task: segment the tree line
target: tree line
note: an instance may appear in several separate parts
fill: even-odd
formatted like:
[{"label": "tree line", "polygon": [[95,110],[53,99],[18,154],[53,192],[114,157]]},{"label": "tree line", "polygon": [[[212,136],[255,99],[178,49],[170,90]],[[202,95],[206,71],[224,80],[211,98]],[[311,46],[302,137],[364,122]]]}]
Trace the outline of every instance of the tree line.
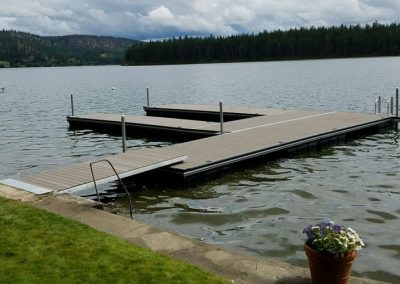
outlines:
[{"label": "tree line", "polygon": [[380,56],[391,56],[400,55],[400,24],[394,23],[386,25],[377,23],[363,26],[358,25],[309,28],[292,29],[285,31],[279,30],[270,32],[264,31],[257,34],[245,34],[222,37],[209,36],[204,38],[188,36],[157,41],[143,42],[129,47],[125,54],[125,63],[133,65],[163,64],[200,63],[223,62],[262,61],[272,60],[328,58]]},{"label": "tree line", "polygon": [[137,41],[128,39],[102,36],[84,35],[50,36],[39,36],[34,34],[12,30],[0,30],[0,62],[6,62],[2,66],[6,67],[8,66],[12,67],[27,66],[31,67],[40,66],[54,66],[87,65],[122,64],[124,61],[124,55],[127,48]]}]

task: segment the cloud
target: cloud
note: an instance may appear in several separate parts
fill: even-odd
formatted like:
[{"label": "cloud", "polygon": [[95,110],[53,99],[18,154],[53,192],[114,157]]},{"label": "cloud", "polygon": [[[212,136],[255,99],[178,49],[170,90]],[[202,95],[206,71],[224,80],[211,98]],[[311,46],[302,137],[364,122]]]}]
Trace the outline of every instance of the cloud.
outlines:
[{"label": "cloud", "polygon": [[0,19],[0,29],[15,29],[45,35],[80,34],[90,34],[122,36],[141,39],[167,37],[183,35],[224,35],[257,32],[264,30],[286,29],[302,26],[327,26],[345,24],[370,23],[377,21],[383,23],[400,22],[400,0],[255,0],[171,0],[167,1],[153,0],[87,0],[83,1],[79,0],[1,0]]},{"label": "cloud", "polygon": [[[212,33],[219,34],[225,34],[234,33],[235,31],[230,27],[225,25],[224,22],[219,19],[213,21],[209,21],[205,18],[200,15],[182,14],[178,14],[176,15],[171,12],[171,10],[163,5],[155,8],[150,11],[147,16],[142,17],[143,22],[146,24],[148,29],[151,30],[161,29],[164,28],[169,29],[169,32],[173,32],[177,34],[184,34],[188,32],[192,35],[195,34],[208,34]],[[159,36],[162,37],[161,33]]]},{"label": "cloud", "polygon": [[104,11],[99,9],[92,8],[88,10],[88,12],[93,19],[100,22],[107,22],[105,21],[110,20],[110,18]]},{"label": "cloud", "polygon": [[148,14],[149,19],[157,23],[157,22],[161,24],[162,25],[167,25],[174,22],[175,18],[175,17],[171,12],[169,9],[162,5],[150,11]]},{"label": "cloud", "polygon": [[227,23],[235,23],[233,24],[247,23],[251,22],[254,18],[255,16],[255,12],[242,5],[232,5],[232,6],[224,10],[223,14],[222,14]]}]

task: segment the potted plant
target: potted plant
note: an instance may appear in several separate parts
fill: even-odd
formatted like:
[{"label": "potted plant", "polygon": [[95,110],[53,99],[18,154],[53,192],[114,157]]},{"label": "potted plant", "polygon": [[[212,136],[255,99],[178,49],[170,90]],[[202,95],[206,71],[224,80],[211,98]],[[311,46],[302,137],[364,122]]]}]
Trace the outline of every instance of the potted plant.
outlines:
[{"label": "potted plant", "polygon": [[306,255],[307,255],[313,284],[343,284],[349,282],[352,264],[357,255],[357,251],[361,249],[364,244],[362,240],[354,230],[348,227],[337,225],[332,221],[326,221],[315,225],[311,225],[304,228],[303,233],[307,235],[307,240],[305,241],[304,248]]}]

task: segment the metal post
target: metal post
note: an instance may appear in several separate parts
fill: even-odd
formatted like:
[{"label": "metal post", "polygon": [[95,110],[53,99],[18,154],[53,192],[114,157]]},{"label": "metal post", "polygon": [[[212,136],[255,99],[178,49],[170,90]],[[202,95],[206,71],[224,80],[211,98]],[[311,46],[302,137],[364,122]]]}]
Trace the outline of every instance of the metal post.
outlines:
[{"label": "metal post", "polygon": [[122,141],[123,153],[127,152],[126,151],[126,133],[125,120],[125,116],[123,115],[121,116],[121,120],[122,136]]},{"label": "metal post", "polygon": [[149,96],[149,89],[147,86],[146,90],[147,94],[147,107],[151,106],[150,105]]},{"label": "metal post", "polygon": [[396,112],[396,117],[399,117],[399,88],[396,88],[396,109],[395,114]]},{"label": "metal post", "polygon": [[378,96],[378,103],[377,101],[378,107],[378,114],[381,114],[381,96]]},{"label": "metal post", "polygon": [[73,94],[70,95],[71,101],[71,115],[74,116],[74,105]]},{"label": "metal post", "polygon": [[390,114],[393,115],[394,111],[394,100],[392,96],[390,99]]},{"label": "metal post", "polygon": [[223,134],[224,130],[223,132],[223,125],[224,121],[223,114],[223,107],[222,102],[219,102],[220,114],[220,134]]}]

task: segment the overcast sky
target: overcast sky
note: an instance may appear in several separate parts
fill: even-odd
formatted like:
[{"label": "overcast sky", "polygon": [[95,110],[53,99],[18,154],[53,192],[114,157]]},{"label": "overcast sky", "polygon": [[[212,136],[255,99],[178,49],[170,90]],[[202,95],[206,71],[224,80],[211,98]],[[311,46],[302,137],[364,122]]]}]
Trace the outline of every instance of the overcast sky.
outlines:
[{"label": "overcast sky", "polygon": [[326,26],[345,24],[359,24],[371,23],[375,21],[382,23],[400,22],[400,0],[173,0],[167,1],[151,0],[0,0],[0,29],[13,29],[41,35],[87,34],[121,36],[137,39],[163,38],[181,35],[225,35],[256,32],[267,30],[286,29],[295,27]]}]

